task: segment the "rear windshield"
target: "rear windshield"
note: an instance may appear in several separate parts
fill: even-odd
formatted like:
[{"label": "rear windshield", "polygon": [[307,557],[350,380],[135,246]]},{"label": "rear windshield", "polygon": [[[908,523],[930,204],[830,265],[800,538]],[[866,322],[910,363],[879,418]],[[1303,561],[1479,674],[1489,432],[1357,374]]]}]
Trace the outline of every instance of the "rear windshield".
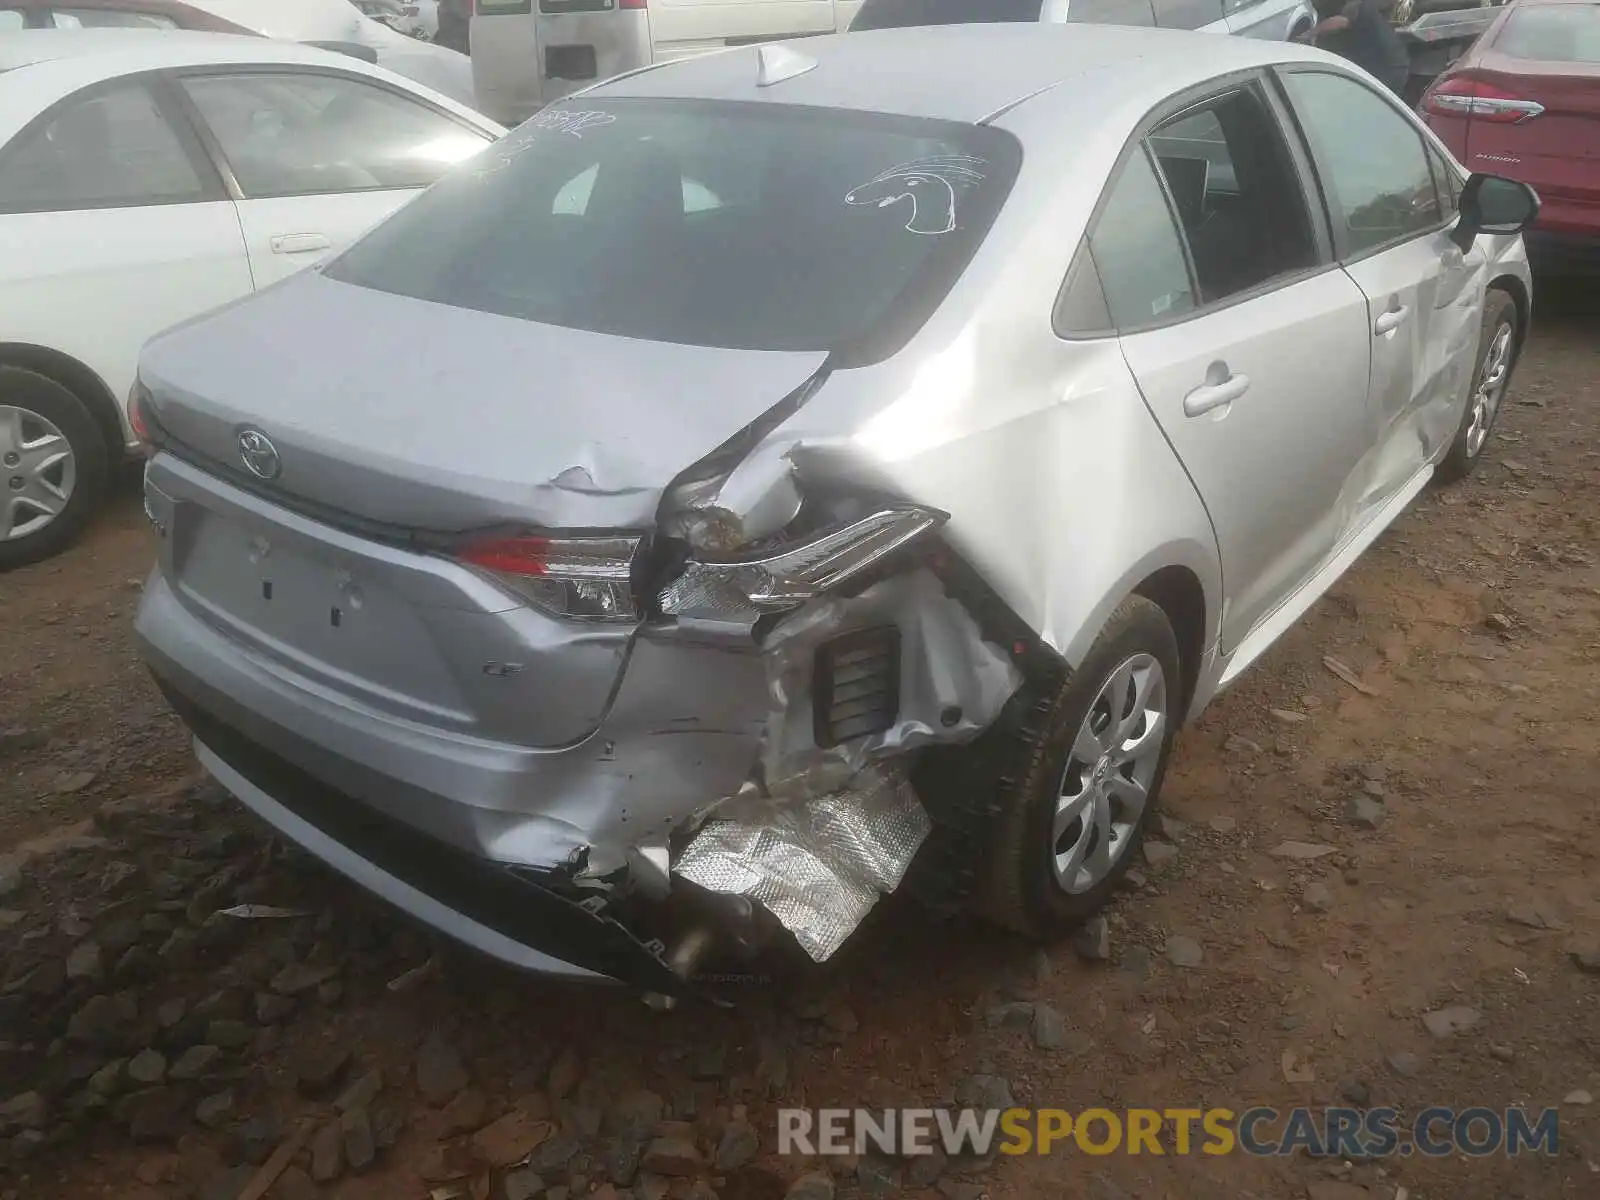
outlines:
[{"label": "rear windshield", "polygon": [[1038,22],[1041,18],[1044,0],[865,0],[850,27],[850,31],[981,22]]},{"label": "rear windshield", "polygon": [[530,321],[644,339],[729,348],[832,351],[852,362],[884,357],[910,336],[946,294],[992,223],[1019,165],[1021,146],[999,129],[785,105],[591,99],[547,109],[444,179],[329,265],[324,273],[346,283]]},{"label": "rear windshield", "polygon": [[1565,4],[1517,8],[1510,16],[1495,45],[1495,50],[1511,57],[1540,61],[1600,64],[1600,4]]}]

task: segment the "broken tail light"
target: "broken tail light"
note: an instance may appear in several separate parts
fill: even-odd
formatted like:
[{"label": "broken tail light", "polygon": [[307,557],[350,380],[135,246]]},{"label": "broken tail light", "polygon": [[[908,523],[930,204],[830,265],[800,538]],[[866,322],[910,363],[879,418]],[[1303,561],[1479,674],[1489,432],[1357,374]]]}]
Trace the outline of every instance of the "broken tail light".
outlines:
[{"label": "broken tail light", "polygon": [[142,447],[151,448],[157,444],[157,427],[151,410],[151,399],[148,390],[136,380],[130,392],[126,407],[129,425],[134,436]]},{"label": "broken tail light", "polygon": [[1483,80],[1460,76],[1439,82],[1425,94],[1422,106],[1427,113],[1439,116],[1466,118],[1501,124],[1515,124],[1531,120],[1544,112],[1543,106]]},{"label": "broken tail light", "polygon": [[469,545],[457,555],[458,560],[493,579],[500,586],[540,610],[566,619],[605,622],[635,622],[640,617],[632,585],[633,564],[640,545],[639,537],[619,536],[580,538],[520,535],[482,539]]},{"label": "broken tail light", "polygon": [[805,542],[760,559],[717,562],[692,561],[660,594],[661,611],[668,615],[726,618],[794,608],[870,569],[917,538],[943,524],[948,516],[935,510],[908,505],[885,506],[860,519],[830,529]]}]

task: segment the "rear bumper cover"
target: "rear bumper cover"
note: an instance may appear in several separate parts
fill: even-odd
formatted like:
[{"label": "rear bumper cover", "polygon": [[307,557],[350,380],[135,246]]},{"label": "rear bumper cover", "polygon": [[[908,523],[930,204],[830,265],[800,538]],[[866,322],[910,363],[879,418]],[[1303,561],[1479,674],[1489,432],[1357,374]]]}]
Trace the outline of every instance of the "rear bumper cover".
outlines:
[{"label": "rear bumper cover", "polygon": [[[669,995],[685,987],[660,958],[660,948],[529,878],[565,865],[551,850],[574,832],[550,810],[586,811],[597,821],[656,810],[663,792],[683,798],[678,820],[709,799],[737,792],[759,754],[761,722],[749,717],[741,728],[706,720],[708,701],[735,702],[757,718],[765,712],[765,685],[759,658],[682,647],[682,658],[718,665],[749,687],[713,688],[666,646],[640,646],[606,723],[595,736],[569,749],[541,751],[462,737],[390,719],[298,685],[278,664],[261,659],[211,626],[183,603],[160,568],[148,580],[135,629],[143,656],[165,694],[194,734],[202,764],[248,808],[325,862],[425,923],[519,969],[571,978],[614,978]],[[643,820],[633,825],[640,842],[658,842]],[[512,795],[524,798],[518,810],[501,806]],[[606,857],[622,856],[626,848],[607,844]],[[679,719],[661,729],[663,711]]]},{"label": "rear bumper cover", "polygon": [[[390,619],[400,635],[359,641],[343,660],[296,622],[338,568],[372,577],[375,597],[402,596],[408,613],[476,602],[480,580],[452,561],[326,527],[162,453],[147,471],[146,501],[162,547],[134,626],[147,664],[195,735],[202,762],[252,810],[326,862],[437,929],[523,969],[568,977],[609,976],[672,995],[692,968],[652,939],[683,915],[674,881],[755,901],[779,919],[818,962],[830,956],[882,893],[893,890],[928,831],[928,820],[906,778],[907,756],[926,744],[969,742],[992,722],[1021,683],[1020,672],[928,565],[890,573],[854,594],[815,596],[758,639],[751,616],[685,615],[622,632],[621,668],[605,659],[609,696],[578,739],[529,745],[450,709],[432,722],[418,715],[430,693],[392,703],[363,677],[406,660],[415,625]],[[527,638],[537,653],[519,700],[540,728],[551,709],[596,696],[592,671],[565,670],[593,638],[585,625],[570,622]],[[277,554],[289,617],[261,624],[253,587],[236,586],[269,552]],[[884,710],[837,745],[819,726],[870,701]],[[898,654],[859,657],[858,635],[892,630]],[[837,696],[824,647],[857,646]],[[262,599],[274,602],[274,580],[263,580]]]},{"label": "rear bumper cover", "polygon": [[206,769],[246,807],[292,841],[363,887],[440,932],[518,969],[575,982],[621,981],[667,995],[686,995],[690,987],[662,962],[659,944],[643,942],[625,927],[499,865],[483,862],[390,820],[316,780],[203,712],[170,686],[162,686],[169,700],[195,732],[196,753]]}]

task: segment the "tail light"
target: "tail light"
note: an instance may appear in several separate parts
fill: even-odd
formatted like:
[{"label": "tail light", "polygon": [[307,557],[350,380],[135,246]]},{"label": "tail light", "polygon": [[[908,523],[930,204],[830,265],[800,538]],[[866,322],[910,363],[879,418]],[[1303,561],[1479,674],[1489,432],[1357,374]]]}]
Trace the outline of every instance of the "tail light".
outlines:
[{"label": "tail light", "polygon": [[725,619],[792,609],[873,568],[911,542],[946,522],[947,514],[911,505],[886,506],[856,521],[833,528],[803,543],[789,546],[770,556],[757,559],[710,562],[694,560],[659,594],[660,611],[671,616]]},{"label": "tail light", "polygon": [[1544,112],[1543,106],[1483,80],[1462,76],[1443,80],[1435,84],[1424,97],[1422,106],[1426,112],[1437,116],[1460,117],[1502,124],[1515,124],[1531,120]]},{"label": "tail light", "polygon": [[643,10],[647,8],[647,0],[618,0],[618,9],[623,11],[634,10]]},{"label": "tail light", "polygon": [[496,583],[540,610],[566,619],[607,622],[634,622],[639,616],[632,585],[633,564],[641,541],[636,537],[561,538],[537,536],[515,536],[485,539],[465,547],[457,559],[493,579]]},{"label": "tail light", "polygon": [[140,446],[153,448],[159,443],[161,430],[152,411],[150,393],[142,384],[136,381],[130,392],[126,406],[129,425]]}]

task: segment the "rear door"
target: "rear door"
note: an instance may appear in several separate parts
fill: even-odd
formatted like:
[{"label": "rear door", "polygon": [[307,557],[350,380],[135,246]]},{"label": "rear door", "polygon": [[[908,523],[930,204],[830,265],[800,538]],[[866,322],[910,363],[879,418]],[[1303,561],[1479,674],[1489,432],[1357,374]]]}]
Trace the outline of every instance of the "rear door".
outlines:
[{"label": "rear door", "polygon": [[1229,651],[1327,561],[1350,527],[1353,478],[1368,444],[1366,302],[1359,288],[1335,265],[1307,199],[1305,164],[1284,133],[1278,104],[1258,78],[1247,74],[1161,118],[1127,158],[1098,215],[1089,243],[1125,353],[1149,408],[1196,485],[1216,530],[1229,604],[1222,616],[1223,648]]},{"label": "rear door", "polygon": [[327,69],[202,70],[183,74],[178,81],[202,132],[233,188],[256,287],[262,288],[343,248],[454,165],[479,151],[491,137],[408,94],[376,81]]},{"label": "rear door", "polygon": [[[1103,24],[1134,26],[1152,26],[1157,22],[1151,0],[1066,0],[1065,20],[1070,23]],[[1048,9],[1053,13],[1059,10],[1059,0],[1053,0]]]},{"label": "rear door", "polygon": [[0,330],[7,339],[50,347],[90,366],[119,400],[128,394],[143,341],[170,326],[251,291],[251,278],[237,217],[216,173],[180,114],[169,108],[158,87],[139,80],[118,81],[77,92],[45,112],[0,149]]},{"label": "rear door", "polygon": [[1476,247],[1466,256],[1448,237],[1453,207],[1440,195],[1425,136],[1412,117],[1398,109],[1386,95],[1349,75],[1314,69],[1284,70],[1280,76],[1311,148],[1330,214],[1335,247],[1343,267],[1367,297],[1372,366],[1369,396],[1377,428],[1370,458],[1363,468],[1362,513],[1370,513],[1407,486],[1435,458],[1454,435],[1469,382],[1480,330],[1483,256]]}]

